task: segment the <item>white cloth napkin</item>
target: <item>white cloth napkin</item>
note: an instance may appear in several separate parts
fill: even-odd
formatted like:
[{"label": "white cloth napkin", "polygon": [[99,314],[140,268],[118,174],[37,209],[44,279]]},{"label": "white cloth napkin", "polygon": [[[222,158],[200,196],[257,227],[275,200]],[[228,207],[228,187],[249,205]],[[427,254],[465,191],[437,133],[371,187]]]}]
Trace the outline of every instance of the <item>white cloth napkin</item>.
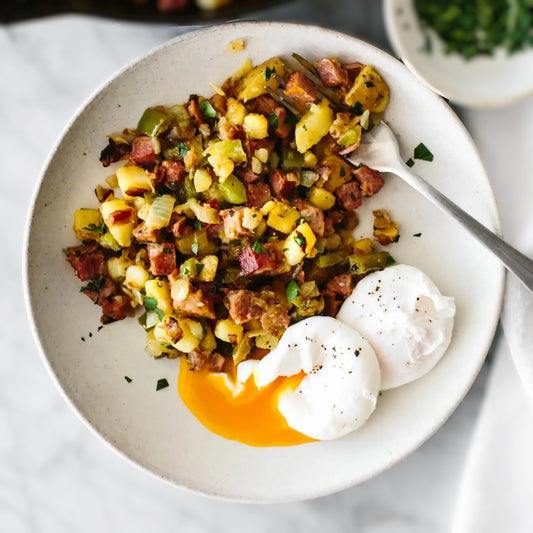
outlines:
[{"label": "white cloth napkin", "polygon": [[[452,533],[533,533],[533,296],[513,275],[508,274],[502,319],[504,334],[498,341],[486,396],[467,458],[452,527]],[[505,109],[465,112],[465,120],[479,148],[496,194],[506,240],[527,255],[533,258],[533,127],[533,98]]]}]

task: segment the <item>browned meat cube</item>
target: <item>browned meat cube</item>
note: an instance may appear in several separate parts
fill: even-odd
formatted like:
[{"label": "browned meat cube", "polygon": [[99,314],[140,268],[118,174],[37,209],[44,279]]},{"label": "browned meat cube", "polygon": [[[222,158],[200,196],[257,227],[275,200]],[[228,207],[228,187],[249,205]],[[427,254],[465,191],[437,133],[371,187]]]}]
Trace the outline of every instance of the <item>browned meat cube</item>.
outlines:
[{"label": "browned meat cube", "polygon": [[228,308],[230,316],[237,324],[242,324],[254,319],[258,319],[263,315],[265,303],[255,292],[248,290],[233,290],[228,292],[226,299],[226,307]]},{"label": "browned meat cube", "polygon": [[316,88],[313,82],[310,80],[300,72],[294,72],[289,77],[286,83],[285,90],[285,94],[291,98],[307,106],[308,106],[315,102],[316,98]]},{"label": "browned meat cube", "polygon": [[376,193],[382,188],[384,181],[379,171],[370,168],[366,166],[362,166],[353,172],[356,179],[359,181],[362,195],[365,196],[371,196]]},{"label": "browned meat cube", "polygon": [[340,205],[346,210],[351,210],[356,208],[361,205],[361,192],[360,187],[358,182],[354,181],[350,181],[343,185],[338,188],[335,192]]},{"label": "browned meat cube", "polygon": [[333,58],[325,58],[315,63],[315,66],[324,85],[328,87],[341,87],[349,84],[349,78],[347,70],[343,68],[337,60]]},{"label": "browned meat cube", "polygon": [[175,246],[173,242],[168,241],[163,243],[155,244],[151,243],[147,245],[148,255],[150,262],[150,272],[155,276],[162,276],[171,274],[176,268],[176,261]]},{"label": "browned meat cube", "polygon": [[105,259],[102,251],[97,243],[93,244],[66,248],[66,258],[74,270],[78,278],[82,281],[86,281],[100,277],[104,275],[106,271],[105,266]]}]

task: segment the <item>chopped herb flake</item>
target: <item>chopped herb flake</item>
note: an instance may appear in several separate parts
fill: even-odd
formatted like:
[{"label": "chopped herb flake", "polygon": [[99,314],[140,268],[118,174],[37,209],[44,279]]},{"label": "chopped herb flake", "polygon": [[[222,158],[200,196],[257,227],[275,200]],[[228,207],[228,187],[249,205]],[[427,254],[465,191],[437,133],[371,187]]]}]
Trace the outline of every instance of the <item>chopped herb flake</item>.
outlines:
[{"label": "chopped herb flake", "polygon": [[203,229],[202,228],[201,222],[200,221],[196,219],[195,221],[194,219],[194,227],[199,230]]},{"label": "chopped herb flake", "polygon": [[276,129],[278,126],[278,119],[277,115],[273,112],[270,112],[268,115],[269,124],[272,129]]},{"label": "chopped herb flake", "polygon": [[433,155],[427,147],[422,143],[420,143],[414,150],[414,159],[417,159],[427,161],[433,161],[434,157]]},{"label": "chopped herb flake", "polygon": [[346,172],[343,166],[340,167],[340,171],[339,173],[341,177],[344,177],[346,174]]},{"label": "chopped herb flake", "polygon": [[412,167],[415,163],[415,161],[411,158],[410,158],[406,161],[406,165],[409,167]]},{"label": "chopped herb flake", "polygon": [[171,252],[169,248],[167,247],[163,247],[163,253],[168,254],[172,253]]},{"label": "chopped herb flake", "polygon": [[144,296],[144,303],[146,310],[151,311],[155,310],[157,307],[157,302],[156,298],[148,296]]},{"label": "chopped herb flake", "polygon": [[165,388],[169,386],[169,384],[166,378],[162,378],[157,381],[156,390],[157,391],[158,391]]},{"label": "chopped herb flake", "polygon": [[163,313],[162,310],[157,307],[154,310],[156,313],[160,321],[162,321],[163,317]]},{"label": "chopped herb flake", "polygon": [[267,252],[266,248],[265,248],[259,240],[255,240],[252,244],[252,250],[257,254]]},{"label": "chopped herb flake", "polygon": [[93,223],[88,224],[88,226],[82,228],[89,231],[91,231],[96,232],[100,234],[104,234],[106,231],[106,227],[105,222],[101,221],[103,222],[98,226]]},{"label": "chopped herb flake", "polygon": [[179,143],[177,146],[179,150],[179,156],[182,158],[186,156],[189,151],[189,147],[183,143]]},{"label": "chopped herb flake", "polygon": [[286,292],[287,300],[290,302],[292,302],[300,292],[300,288],[295,280],[291,280],[288,284],[286,288]]},{"label": "chopped herb flake", "polygon": [[375,87],[374,83],[370,81],[366,81],[364,84],[366,88],[368,88]]},{"label": "chopped herb flake", "polygon": [[276,69],[275,67],[271,69],[267,66],[264,72],[264,77],[267,82],[269,81],[272,75],[272,74],[276,73]]},{"label": "chopped herb flake", "polygon": [[132,381],[132,379],[130,377],[126,376],[124,378],[127,383],[131,383]]},{"label": "chopped herb flake", "polygon": [[413,237],[421,237],[422,233],[415,233],[417,234],[413,234]]},{"label": "chopped herb flake", "polygon": [[299,234],[294,237],[295,242],[300,246],[305,246],[306,244],[306,240],[304,236],[300,234]]},{"label": "chopped herb flake", "polygon": [[357,103],[353,106],[352,107],[354,114],[358,115],[362,115],[364,110],[363,109],[362,104],[359,102],[355,102]]},{"label": "chopped herb flake", "polygon": [[201,275],[200,274],[205,266],[201,263],[196,263],[195,268],[196,266],[197,275]]},{"label": "chopped herb flake", "polygon": [[204,100],[199,103],[199,106],[201,110],[203,115],[208,118],[212,118],[216,117],[216,111],[212,105],[208,100]]}]

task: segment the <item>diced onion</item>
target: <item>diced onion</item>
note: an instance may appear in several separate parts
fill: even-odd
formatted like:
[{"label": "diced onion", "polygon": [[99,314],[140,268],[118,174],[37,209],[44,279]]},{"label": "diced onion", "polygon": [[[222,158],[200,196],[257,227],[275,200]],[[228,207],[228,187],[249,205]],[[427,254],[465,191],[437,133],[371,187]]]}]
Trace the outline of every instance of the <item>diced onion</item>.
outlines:
[{"label": "diced onion", "polygon": [[146,225],[152,229],[159,229],[168,226],[173,209],[174,208],[175,198],[169,195],[163,195],[155,198],[150,208],[150,210],[146,219]]}]

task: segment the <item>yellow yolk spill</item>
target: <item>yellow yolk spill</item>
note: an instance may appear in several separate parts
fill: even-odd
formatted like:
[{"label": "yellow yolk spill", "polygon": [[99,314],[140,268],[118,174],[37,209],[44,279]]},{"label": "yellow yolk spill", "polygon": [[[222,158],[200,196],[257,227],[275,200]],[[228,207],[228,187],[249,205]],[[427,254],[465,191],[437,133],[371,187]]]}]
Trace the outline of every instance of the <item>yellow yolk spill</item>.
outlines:
[{"label": "yellow yolk spill", "polygon": [[256,386],[252,375],[244,384],[235,383],[236,392],[232,391],[227,380],[231,382],[232,378],[205,370],[194,372],[189,369],[186,358],[182,357],[178,381],[178,391],[184,403],[197,419],[209,430],[228,439],[235,440],[253,446],[287,446],[311,442],[315,440],[300,433],[289,427],[285,419],[277,408],[279,395],[288,390],[295,390],[305,376],[304,372],[290,377],[278,377],[275,381],[259,390]]}]

